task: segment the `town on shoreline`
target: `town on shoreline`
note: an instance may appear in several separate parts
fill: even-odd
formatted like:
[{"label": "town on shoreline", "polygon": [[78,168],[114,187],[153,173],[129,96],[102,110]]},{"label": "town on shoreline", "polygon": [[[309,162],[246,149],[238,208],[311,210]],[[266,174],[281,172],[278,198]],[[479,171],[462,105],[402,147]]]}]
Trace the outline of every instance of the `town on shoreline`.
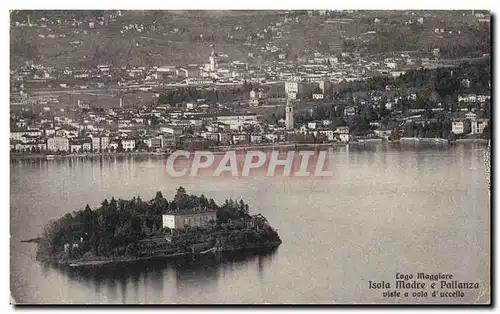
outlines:
[{"label": "town on shoreline", "polygon": [[[141,152],[121,152],[109,153],[100,152],[68,153],[64,154],[36,153],[11,153],[10,160],[36,159],[49,160],[67,158],[84,158],[107,157],[111,158],[133,156],[155,156],[166,157],[170,156],[173,151],[163,152],[150,152],[145,151]],[[270,144],[247,146],[233,146],[215,147],[209,148],[209,151],[217,152],[234,151],[244,151],[266,149],[322,149],[332,147],[340,147],[348,145],[374,145],[386,142],[381,139],[367,139],[369,140],[346,143],[307,144]],[[450,142],[446,139],[433,138],[429,139],[409,138],[402,138],[398,140],[389,142],[395,144],[401,143],[402,144],[408,143],[415,144],[450,144]],[[459,139],[451,143],[454,144],[477,143],[486,145],[490,141],[485,139],[473,139]]]},{"label": "town on shoreline", "polygon": [[[244,147],[292,147],[296,145],[339,145],[383,141],[458,142],[464,140],[486,141],[490,138],[491,84],[491,64],[488,43],[470,41],[458,44],[454,40],[469,36],[469,31],[481,37],[489,30],[488,13],[461,11],[449,13],[409,11],[404,14],[415,17],[408,21],[385,17],[382,12],[322,11],[278,11],[265,17],[271,23],[254,36],[235,38],[244,26],[234,25],[234,34],[225,39],[229,44],[221,47],[216,44],[216,36],[190,35],[177,28],[163,29],[160,19],[151,25],[122,25],[122,20],[134,12],[104,11],[80,16],[78,12],[69,11],[56,18],[30,11],[16,11],[12,13],[11,29],[36,34],[41,46],[48,39],[79,46],[87,36],[108,32],[114,35],[115,26],[120,25],[118,37],[149,33],[152,37],[160,28],[166,37],[188,37],[205,51],[205,63],[143,66],[130,64],[122,65],[97,60],[86,65],[44,65],[36,55],[22,55],[24,62],[11,69],[10,151],[13,158],[44,156],[51,158],[121,154],[145,155],[166,154],[175,150],[240,149]],[[296,29],[307,27],[314,38],[322,27],[333,25],[353,31],[348,26],[360,20],[366,33],[343,38],[335,49],[315,45],[291,54],[287,45],[271,44]],[[411,27],[412,33],[441,38],[445,33],[449,36],[428,47],[410,51],[400,51],[389,48],[369,54],[363,48],[367,40],[358,40],[356,36],[384,37],[387,30],[394,31],[394,24],[399,28]],[[247,58],[225,51],[230,43],[236,45],[248,43],[250,51]],[[15,48],[27,43],[13,38]],[[444,29],[431,27],[437,18]],[[82,37],[78,44],[65,37]],[[74,34],[63,34],[70,26]],[[228,14],[228,23],[235,23]],[[50,26],[51,34],[44,34]]]}]

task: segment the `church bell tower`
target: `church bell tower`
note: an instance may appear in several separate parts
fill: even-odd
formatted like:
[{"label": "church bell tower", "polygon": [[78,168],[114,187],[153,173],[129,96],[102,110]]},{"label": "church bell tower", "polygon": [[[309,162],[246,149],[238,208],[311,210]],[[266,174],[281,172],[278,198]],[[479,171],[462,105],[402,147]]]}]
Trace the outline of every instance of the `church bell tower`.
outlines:
[{"label": "church bell tower", "polygon": [[294,129],[293,110],[293,105],[289,99],[287,99],[287,101],[285,109],[285,126],[287,130],[292,130]]},{"label": "church bell tower", "polygon": [[212,45],[212,51],[209,57],[209,69],[211,72],[215,72],[217,67],[217,62],[215,50],[215,45]]}]

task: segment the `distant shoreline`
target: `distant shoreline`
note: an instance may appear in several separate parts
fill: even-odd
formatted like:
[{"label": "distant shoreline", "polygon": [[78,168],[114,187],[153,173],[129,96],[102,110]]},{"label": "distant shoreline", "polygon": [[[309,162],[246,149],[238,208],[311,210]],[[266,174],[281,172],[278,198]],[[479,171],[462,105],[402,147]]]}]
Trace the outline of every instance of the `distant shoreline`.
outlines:
[{"label": "distant shoreline", "polygon": [[62,155],[40,154],[10,154],[10,160],[33,159],[37,159],[52,160],[59,159],[72,158],[91,157],[89,158],[98,157],[114,157],[137,156],[166,156],[170,154],[168,153],[144,152],[125,152],[121,153],[86,153],[68,154]]},{"label": "distant shoreline", "polygon": [[[439,143],[449,143],[449,140],[444,138],[420,138],[404,137],[399,140],[401,142],[415,142],[434,143],[432,142]],[[464,139],[457,139],[451,142],[454,143],[483,143],[487,144],[488,140],[486,139],[474,138],[468,138]]]},{"label": "distant shoreline", "polygon": [[[41,159],[50,160],[67,158],[98,157],[114,157],[137,156],[167,156],[171,154],[170,152],[122,152],[118,153],[76,153],[62,155],[42,154],[21,154],[15,153],[10,155],[10,160],[27,159]],[[281,144],[234,146],[223,146],[211,147],[205,150],[217,152],[236,150],[244,150],[264,148],[291,148],[295,147],[299,148],[306,147],[321,147],[344,146],[348,143],[340,143],[310,144]]]},{"label": "distant shoreline", "polygon": [[[36,159],[51,160],[69,158],[75,158],[114,157],[139,156],[169,156],[170,152],[122,152],[118,153],[81,153],[60,155],[34,154],[28,154],[10,153],[10,160]],[[382,144],[384,141],[380,139],[362,139],[355,142],[339,142],[316,144],[313,143],[309,144],[280,144],[237,146],[224,146],[212,147],[206,150],[218,152],[245,150],[264,148],[292,148],[323,147],[335,147],[351,145],[368,144]],[[426,143],[449,144],[448,139],[438,138],[401,138],[400,140],[392,141],[392,143]],[[458,139],[452,143],[480,143],[485,144],[489,143],[487,139]]]},{"label": "distant shoreline", "polygon": [[259,145],[237,146],[228,146],[212,147],[211,150],[216,151],[223,151],[240,150],[244,150],[260,148],[292,148],[315,147],[323,147],[344,146],[348,143],[340,142],[335,142],[333,143],[325,143],[315,144],[313,143],[309,144],[305,143],[297,144],[279,144]]},{"label": "distant shoreline", "polygon": [[485,139],[457,139],[456,142],[459,143],[481,143],[488,144],[489,140]]}]

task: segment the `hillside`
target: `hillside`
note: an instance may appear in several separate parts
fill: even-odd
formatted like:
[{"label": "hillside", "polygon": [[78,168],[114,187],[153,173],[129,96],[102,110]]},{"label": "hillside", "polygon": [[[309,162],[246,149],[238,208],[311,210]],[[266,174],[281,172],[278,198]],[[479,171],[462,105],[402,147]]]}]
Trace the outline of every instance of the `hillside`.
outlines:
[{"label": "hillside", "polygon": [[[72,27],[60,25],[52,25],[45,28],[23,28],[11,27],[11,61],[13,68],[28,59],[34,59],[49,66],[56,66],[62,63],[67,64],[93,65],[101,63],[145,65],[180,64],[205,62],[211,50],[210,44],[217,44],[217,50],[230,54],[234,59],[245,59],[250,49],[242,45],[246,35],[258,25],[266,25],[276,20],[276,13],[269,14],[264,11],[237,11],[223,14],[217,11],[123,11],[122,16],[113,22],[109,21],[92,29],[88,28],[88,22]],[[31,19],[42,15],[48,19],[61,18],[65,19],[80,18],[84,20],[93,20],[100,14],[79,12],[77,17],[71,10],[63,17],[60,11],[36,11],[36,14],[30,14]],[[140,24],[144,25],[143,31],[129,31],[122,34],[122,25]],[[236,26],[242,26],[242,31],[234,35],[234,41],[224,37]],[[50,33],[66,34],[66,37],[47,38]],[[25,20],[27,13],[12,14],[18,19]],[[207,40],[196,40],[195,36],[203,35]],[[80,41],[79,45],[71,45],[76,41]],[[38,35],[44,35],[43,39]]]},{"label": "hillside", "polygon": [[[428,52],[435,48],[440,48],[444,56],[451,58],[470,53],[489,53],[490,41],[490,23],[478,22],[476,16],[469,11],[357,11],[349,13],[335,11],[323,16],[301,11],[14,11],[11,14],[11,68],[19,67],[24,61],[31,60],[50,66],[79,65],[83,67],[104,63],[118,65],[175,65],[206,62],[212,44],[216,44],[218,52],[227,53],[233,60],[258,61],[261,54],[263,60],[274,60],[276,56],[264,53],[260,50],[267,45],[277,47],[293,60],[299,56],[315,52],[332,53],[343,51],[360,51],[366,53],[384,53],[394,51],[418,50]],[[252,52],[256,59],[248,56]],[[29,15],[31,25],[27,25]],[[487,11],[484,18],[489,18]],[[444,31],[436,33],[435,29]],[[422,19],[422,24],[416,21]]]}]

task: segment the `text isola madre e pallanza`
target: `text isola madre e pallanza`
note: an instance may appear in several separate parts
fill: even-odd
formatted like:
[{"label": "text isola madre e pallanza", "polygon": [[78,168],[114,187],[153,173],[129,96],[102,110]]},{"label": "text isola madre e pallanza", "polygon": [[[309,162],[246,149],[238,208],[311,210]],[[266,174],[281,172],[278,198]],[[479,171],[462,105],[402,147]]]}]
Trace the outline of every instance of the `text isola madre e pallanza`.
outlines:
[{"label": "text isola madre e pallanza", "polygon": [[467,291],[478,291],[480,287],[479,281],[465,281],[454,278],[453,274],[445,273],[428,273],[420,272],[415,274],[406,274],[397,272],[393,280],[389,281],[375,281],[369,280],[368,285],[369,289],[382,291],[382,296],[388,298],[404,298],[408,297],[415,298],[424,298],[428,297],[437,298],[462,298],[466,296]]}]

